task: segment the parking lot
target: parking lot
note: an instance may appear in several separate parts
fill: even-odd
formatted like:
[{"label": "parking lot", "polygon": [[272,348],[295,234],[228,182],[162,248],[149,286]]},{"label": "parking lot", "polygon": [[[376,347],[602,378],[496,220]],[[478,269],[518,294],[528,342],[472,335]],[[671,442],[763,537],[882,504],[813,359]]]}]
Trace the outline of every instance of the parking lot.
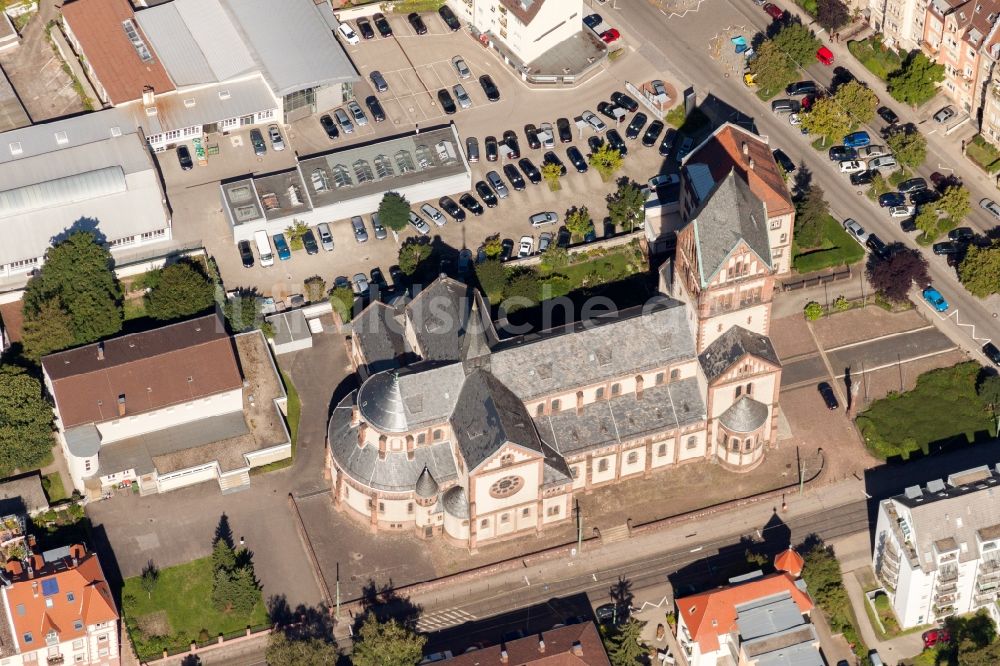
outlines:
[{"label": "parking lot", "polygon": [[[292,166],[295,154],[306,155],[454,121],[462,138],[477,137],[483,160],[472,165],[473,184],[495,168],[501,175],[503,162],[486,162],[484,140],[487,135],[499,137],[508,129],[516,131],[522,155],[540,169],[544,150],[530,150],[522,128],[528,123],[555,122],[558,117],[577,118],[585,110],[596,111],[598,103],[624,87],[625,79],[638,84],[656,78],[671,79],[637,52],[629,52],[578,89],[531,89],[521,82],[498,59],[465,31],[450,33],[436,15],[425,16],[428,34],[417,36],[404,17],[388,15],[395,35],[345,47],[362,75],[353,92],[363,109],[365,97],[376,94],[386,112],[386,121],[355,128],[354,133],[330,141],[319,122],[318,117],[334,109],[318,109],[315,115],[282,128],[287,150],[255,157],[243,130],[235,146],[231,135],[220,139],[220,154],[210,158],[209,166],[182,173],[172,151],[160,155],[174,216],[174,237],[179,240],[200,240],[217,260],[227,288],[252,287],[277,297],[301,292],[303,279],[319,274],[330,285],[334,279],[379,267],[385,272],[397,262],[399,245],[414,232],[409,229],[380,242],[371,235],[369,216],[364,216],[372,239],[360,245],[355,242],[348,219],[330,219],[336,250],[309,256],[302,250],[268,268],[243,268],[219,200],[218,179],[249,173],[264,173]],[[495,208],[460,225],[451,220],[443,227],[432,226],[431,240],[447,252],[478,248],[485,238],[497,233],[516,242],[533,231],[526,220],[535,212],[555,211],[561,218],[570,207],[587,206],[595,222],[598,237],[603,234],[602,222],[607,215],[606,196],[615,190],[615,183],[604,183],[593,169],[584,174],[576,173],[565,153],[570,144],[588,154],[587,138],[594,132],[573,127],[574,141],[567,145],[556,140],[554,151],[569,169],[558,192],[551,192],[544,183],[513,192]],[[629,151],[622,174],[642,183],[665,168],[676,169],[675,161],[664,162],[655,148],[646,148],[637,140],[628,142]],[[437,100],[437,90],[463,84],[472,102],[472,107],[445,116]],[[477,78],[488,73],[500,89],[500,101],[489,103]],[[390,89],[377,94],[368,75],[377,68],[385,78]],[[462,81],[452,63],[454,56],[462,56],[472,73]],[[410,201],[414,211],[424,202]],[[463,192],[449,193],[456,202]],[[619,129],[622,135],[631,113]]]}]

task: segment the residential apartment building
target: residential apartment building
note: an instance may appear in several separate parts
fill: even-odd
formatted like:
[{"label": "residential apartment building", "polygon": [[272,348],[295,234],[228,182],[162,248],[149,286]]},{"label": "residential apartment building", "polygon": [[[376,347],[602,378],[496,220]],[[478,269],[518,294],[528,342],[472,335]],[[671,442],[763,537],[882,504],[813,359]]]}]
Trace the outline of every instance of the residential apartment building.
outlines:
[{"label": "residential apartment building", "polygon": [[610,662],[594,622],[587,622],[558,627],[522,638],[505,641],[501,644],[483,647],[473,651],[460,654],[444,659],[441,663],[453,666],[610,666]]},{"label": "residential apartment building", "polygon": [[289,435],[279,408],[287,398],[265,341],[259,331],[230,337],[218,316],[213,314],[48,355],[41,360],[45,383],[55,402],[57,432],[75,488],[95,498],[117,487],[137,484],[142,494],[162,492],[214,479],[225,492],[249,486],[249,469],[291,456]]},{"label": "residential apartment building", "polygon": [[908,51],[920,48],[924,31],[924,24],[928,0],[871,0],[868,4],[869,16],[868,22],[882,38],[884,45],[888,48]]},{"label": "residential apartment building", "polygon": [[735,472],[752,469],[762,461],[767,448],[776,444],[781,364],[767,335],[775,276],[766,208],[734,166],[702,194],[679,238],[672,282],[678,288],[644,307],[524,335],[508,336],[498,332],[480,293],[443,276],[407,301],[390,305],[374,302],[352,321],[352,358],[362,384],[333,410],[328,428],[329,462],[336,506],[378,530],[410,529],[423,538],[440,534],[473,550],[479,544],[544,529],[570,519],[574,493],[651,475],[680,464],[715,462]]},{"label": "residential apartment building", "polygon": [[62,666],[66,664],[113,666],[120,664],[118,624],[119,617],[114,600],[97,555],[86,551],[82,545],[72,545],[6,562],[0,574],[0,593],[3,599],[3,616],[0,620],[0,663],[4,666]]},{"label": "residential apartment building", "polygon": [[905,493],[880,502],[874,538],[873,561],[874,571],[890,599],[897,618],[903,628],[935,623],[947,616],[966,613],[995,604],[1000,583],[1000,504],[996,496],[1000,482],[1000,463],[993,468],[985,466],[950,475],[946,480],[934,479],[924,485],[906,488]]},{"label": "residential apartment building", "polygon": [[[809,618],[814,605],[807,592],[804,582],[786,571],[766,576],[759,572],[731,580],[729,585],[708,592],[676,599],[676,636],[688,666],[714,666],[725,664],[755,666],[824,666],[818,635]],[[801,558],[793,552],[791,557],[797,559],[801,571]]]},{"label": "residential apartment building", "polygon": [[482,35],[499,41],[521,66],[528,66],[544,54],[582,31],[583,0],[448,0],[449,5],[460,19],[470,24]]},{"label": "residential apartment building", "polygon": [[986,139],[995,144],[1000,145],[1000,68],[994,67],[984,97],[981,125],[981,132]]}]

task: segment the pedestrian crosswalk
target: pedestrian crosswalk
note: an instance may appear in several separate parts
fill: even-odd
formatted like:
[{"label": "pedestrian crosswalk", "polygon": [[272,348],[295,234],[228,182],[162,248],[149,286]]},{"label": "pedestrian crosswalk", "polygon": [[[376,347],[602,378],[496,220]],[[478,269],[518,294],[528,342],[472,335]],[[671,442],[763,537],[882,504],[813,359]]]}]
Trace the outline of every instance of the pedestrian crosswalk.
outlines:
[{"label": "pedestrian crosswalk", "polygon": [[436,631],[468,622],[476,620],[476,616],[465,611],[455,608],[451,608],[433,612],[421,616],[417,623],[418,630],[422,632]]}]

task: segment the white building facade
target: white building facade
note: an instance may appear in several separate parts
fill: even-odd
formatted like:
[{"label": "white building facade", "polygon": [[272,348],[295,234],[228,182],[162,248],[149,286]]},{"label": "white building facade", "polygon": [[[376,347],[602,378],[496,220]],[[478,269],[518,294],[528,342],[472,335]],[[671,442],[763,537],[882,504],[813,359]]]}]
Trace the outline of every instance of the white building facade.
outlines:
[{"label": "white building facade", "polygon": [[583,0],[448,0],[448,4],[460,19],[471,24],[482,34],[498,39],[524,64],[529,64],[550,49],[582,30]]}]

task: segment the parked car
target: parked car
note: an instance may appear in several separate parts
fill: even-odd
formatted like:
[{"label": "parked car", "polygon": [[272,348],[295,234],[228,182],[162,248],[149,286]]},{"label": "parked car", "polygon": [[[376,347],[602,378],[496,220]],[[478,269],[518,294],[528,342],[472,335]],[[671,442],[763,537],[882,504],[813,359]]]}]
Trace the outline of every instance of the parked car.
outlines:
[{"label": "parked car", "polygon": [[916,207],[909,205],[898,206],[890,207],[889,212],[891,218],[902,218],[911,217],[916,211]]},{"label": "parked car", "polygon": [[332,251],[334,248],[334,242],[328,223],[321,223],[317,225],[317,229],[319,236],[320,245],[327,251]]},{"label": "parked car", "polygon": [[370,21],[367,17],[361,17],[356,20],[358,30],[361,34],[361,37],[366,40],[372,39],[375,37],[375,33]]},{"label": "parked car", "polygon": [[660,174],[649,179],[648,184],[651,189],[655,189],[672,185],[679,184],[680,179],[678,174]]},{"label": "parked car", "polygon": [[[605,101],[600,101],[596,107],[599,114],[603,115],[609,119],[617,122],[619,115],[624,117],[625,111],[613,103]],[[619,109],[622,110],[620,114],[618,113]]]},{"label": "parked car", "polygon": [[786,94],[791,96],[812,95],[818,93],[818,86],[814,81],[808,80],[794,83],[787,86],[785,92]]},{"label": "parked car", "polygon": [[451,218],[457,222],[463,222],[466,218],[466,214],[452,198],[447,196],[439,198],[439,205]]},{"label": "parked car", "polygon": [[373,94],[365,98],[366,105],[372,115],[374,122],[378,123],[383,122],[386,118],[385,112],[378,99]]},{"label": "parked car", "polygon": [[427,203],[423,203],[420,208],[421,212],[425,215],[437,226],[443,226],[446,224],[446,220],[439,210],[433,206]]},{"label": "parked car", "polygon": [[866,146],[871,143],[870,135],[865,130],[851,133],[844,137],[843,143],[845,147],[858,148]]},{"label": "parked car", "polygon": [[499,149],[497,140],[495,136],[490,135],[485,138],[485,144],[486,160],[492,162],[497,161],[499,154]]},{"label": "parked car", "polygon": [[883,145],[870,144],[857,150],[858,156],[863,159],[870,159],[890,155],[890,151]]},{"label": "parked car", "polygon": [[529,256],[533,253],[534,240],[532,236],[522,236],[520,240],[518,252],[518,257],[521,258]]},{"label": "parked car", "polygon": [[614,28],[610,28],[600,34],[601,40],[607,44],[610,44],[616,41],[620,38],[620,32]]},{"label": "parked car", "polygon": [[868,162],[869,169],[894,168],[898,166],[896,159],[890,155],[883,155],[883,156],[874,158]]},{"label": "parked car", "polygon": [[572,141],[573,136],[568,118],[558,118],[556,122],[558,136],[561,143],[568,143]]},{"label": "parked car", "polygon": [[858,222],[851,218],[848,218],[843,221],[843,226],[845,230],[861,244],[864,246],[869,234]]},{"label": "parked car", "polygon": [[255,155],[260,156],[266,154],[266,145],[262,134],[258,128],[254,128],[250,130],[250,139]]},{"label": "parked car", "polygon": [[655,79],[650,82],[650,87],[652,88],[654,96],[665,98],[667,94],[665,85],[663,81],[658,79]]},{"label": "parked car", "polygon": [[890,125],[895,125],[899,120],[898,116],[887,106],[882,106],[877,109],[877,113],[884,121]]},{"label": "parked car", "polygon": [[471,78],[471,71],[466,62],[461,56],[457,55],[452,60],[453,67],[454,67],[459,78],[465,80]]},{"label": "parked car", "polygon": [[664,123],[659,120],[654,120],[647,128],[642,138],[642,145],[645,147],[652,147],[656,142],[664,128]]},{"label": "parked car", "polygon": [[933,244],[932,250],[935,255],[943,256],[959,254],[963,249],[961,245],[957,243],[948,241]]},{"label": "parked car", "polygon": [[491,102],[497,102],[500,98],[500,91],[492,79],[488,74],[484,74],[479,77],[479,82],[487,98]]},{"label": "parked car", "polygon": [[778,165],[787,173],[791,173],[795,172],[796,168],[795,164],[787,154],[780,149],[775,149],[772,153],[772,155]]},{"label": "parked car", "polygon": [[337,122],[344,134],[351,134],[354,130],[354,126],[347,114],[341,109],[339,108],[334,110],[334,116]]},{"label": "parked car", "polygon": [[938,312],[945,312],[949,308],[949,304],[940,292],[932,287],[929,286],[922,291],[923,298]]},{"label": "parked car", "polygon": [[328,137],[330,140],[336,139],[339,135],[339,131],[336,124],[333,119],[329,114],[325,114],[320,117],[320,123]]},{"label": "parked car", "polygon": [[781,20],[784,15],[784,11],[780,8],[770,2],[766,2],[763,6],[763,10],[774,20]]},{"label": "parked car", "polygon": [[350,45],[356,45],[360,43],[360,39],[348,23],[344,22],[338,26],[337,31],[346,42]]},{"label": "parked car", "polygon": [[917,227],[915,222],[912,218],[908,218],[900,221],[900,227],[903,232],[907,233],[911,233],[917,231]]},{"label": "parked car", "polygon": [[902,182],[898,187],[898,191],[905,194],[909,194],[921,190],[927,189],[927,182],[922,178],[917,177]]},{"label": "parked car", "polygon": [[461,29],[461,24],[451,9],[447,5],[443,5],[438,9],[439,14],[446,25],[453,33]]},{"label": "parked car", "polygon": [[180,168],[184,171],[192,170],[193,166],[193,161],[189,150],[187,146],[183,144],[177,146],[176,153]]},{"label": "parked car", "polygon": [[317,241],[313,232],[311,229],[307,229],[302,236],[303,247],[308,255],[313,255],[318,253],[319,249]]},{"label": "parked car", "polygon": [[550,151],[543,154],[543,164],[555,164],[560,167],[560,171],[562,176],[566,175],[567,171],[565,166],[558,156],[554,152]]},{"label": "parked car", "polygon": [[353,216],[350,221],[356,242],[361,243],[367,242],[369,238],[362,216]]},{"label": "parked car", "polygon": [[492,189],[490,187],[485,181],[481,180],[476,183],[475,188],[476,192],[480,197],[487,208],[495,208],[498,204],[498,200]]},{"label": "parked car", "polygon": [[567,150],[567,157],[579,173],[586,173],[588,169],[587,163],[581,152],[574,146],[570,146]]},{"label": "parked car", "polygon": [[818,384],[817,388],[828,410],[838,410],[839,404],[834,391],[830,384],[826,382],[822,382]]},{"label": "parked car", "polygon": [[459,198],[459,204],[463,206],[466,210],[475,216],[479,216],[483,214],[483,207],[473,195],[466,193]]},{"label": "parked car", "polygon": [[685,137],[676,154],[676,160],[679,164],[694,147],[694,139],[690,137]]},{"label": "parked car", "polygon": [[538,254],[542,254],[549,249],[552,241],[552,232],[542,232],[539,236],[537,251]]},{"label": "parked car", "polygon": [[949,231],[947,235],[949,240],[961,243],[971,243],[975,238],[975,231],[970,227],[964,226],[955,228]]},{"label": "parked car", "polygon": [[542,144],[542,147],[546,149],[550,149],[554,147],[554,142],[556,134],[552,124],[548,122],[542,122],[539,127],[539,138]]},{"label": "parked car", "polygon": [[380,93],[388,91],[389,87],[387,82],[379,70],[373,70],[369,75],[369,77],[375,90]]},{"label": "parked car", "polygon": [[379,214],[376,212],[371,215],[371,221],[375,238],[378,240],[383,240],[387,238],[387,231],[380,221]]},{"label": "parked car", "polygon": [[549,211],[547,212],[542,212],[534,214],[529,217],[529,222],[532,227],[536,227],[557,223],[559,219],[557,213]]},{"label": "parked car", "polygon": [[353,289],[356,294],[360,296],[365,297],[369,294],[370,286],[367,276],[363,273],[356,273],[352,279]]},{"label": "parked car", "polygon": [[538,136],[538,131],[534,124],[529,124],[524,125],[524,132],[527,143],[530,149],[538,149],[542,146]]},{"label": "parked car", "polygon": [[648,121],[648,116],[644,113],[640,113],[636,113],[626,129],[625,135],[628,140],[636,140]]},{"label": "parked car", "polygon": [[511,258],[514,248],[514,241],[508,238],[504,238],[501,243],[501,248],[500,261],[506,261]]},{"label": "parked car", "polygon": [[889,252],[889,246],[879,237],[874,233],[870,233],[865,244],[868,249],[874,254],[885,259]]},{"label": "parked car", "polygon": [[596,133],[601,133],[607,130],[607,125],[595,114],[592,111],[586,110],[581,115],[582,120],[588,124]]},{"label": "parked car", "polygon": [[486,173],[486,180],[499,198],[500,199],[506,199],[509,195],[509,190],[497,171],[493,170]]},{"label": "parked car", "polygon": [[590,154],[596,153],[605,143],[604,139],[597,135],[593,135],[587,138],[587,142]]},{"label": "parked car", "polygon": [[451,95],[447,89],[442,88],[437,93],[437,97],[443,111],[448,115],[454,115],[457,111],[457,107]]},{"label": "parked car", "polygon": [[250,268],[254,266],[254,257],[250,242],[247,240],[243,240],[238,243],[238,249],[240,254],[243,267]]},{"label": "parked car", "polygon": [[821,46],[816,52],[816,59],[821,63],[827,66],[831,66],[835,59],[833,53],[825,46]]},{"label": "parked car", "polygon": [[982,353],[995,365],[1000,366],[1000,349],[991,342],[988,342],[982,346]]},{"label": "parked car", "polygon": [[616,129],[609,129],[606,135],[607,141],[610,147],[618,151],[623,156],[628,155],[628,149],[624,141],[619,133]]},{"label": "parked car", "polygon": [[540,171],[535,166],[529,158],[522,158],[518,161],[518,165],[526,178],[533,184],[538,184],[541,182],[542,178]]},{"label": "parked car", "polygon": [[855,173],[866,170],[867,167],[864,161],[858,160],[848,160],[840,162],[840,173]]},{"label": "parked car", "polygon": [[503,166],[503,171],[508,180],[515,191],[523,191],[525,188],[525,181],[514,164],[507,164]]},{"label": "parked car", "polygon": [[512,159],[518,159],[520,156],[519,142],[516,133],[512,130],[508,130],[503,133],[503,141],[510,151],[509,158]]},{"label": "parked car", "polygon": [[466,155],[467,159],[471,164],[479,161],[480,154],[478,140],[474,137],[468,137],[466,140]]},{"label": "parked car", "polygon": [[921,206],[936,201],[941,198],[941,194],[934,190],[928,189],[926,190],[919,190],[910,194],[909,199],[910,203],[915,206]]},{"label": "parked car", "polygon": [[633,113],[638,110],[639,106],[635,100],[626,94],[621,92],[615,92],[611,94],[611,101],[615,104]]},{"label": "parked car", "polygon": [[586,16],[582,19],[584,24],[590,29],[594,29],[603,22],[603,18],[598,14],[594,13]]},{"label": "parked car", "polygon": [[1000,219],[1000,204],[989,198],[985,198],[980,201],[979,206],[995,217]]},{"label": "parked car", "polygon": [[771,111],[776,114],[781,113],[797,113],[801,111],[802,105],[798,100],[790,99],[778,99],[771,102]]},{"label": "parked car", "polygon": [[375,13],[373,16],[373,20],[377,29],[382,37],[385,38],[392,36],[393,32],[390,25],[382,13]]},{"label": "parked car", "polygon": [[663,138],[659,145],[658,152],[660,156],[666,157],[672,149],[678,135],[677,130],[671,128],[666,130]]},{"label": "parked car", "polygon": [[355,123],[360,127],[364,126],[368,124],[368,120],[366,115],[359,104],[354,100],[352,100],[347,103],[347,107],[352,116]]},{"label": "parked car", "polygon": [[878,196],[878,202],[880,207],[887,208],[895,207],[904,205],[906,203],[906,199],[904,195],[898,192],[888,192]]},{"label": "parked car", "polygon": [[280,260],[287,260],[291,259],[291,251],[283,233],[278,233],[271,236],[274,243],[276,252]]},{"label": "parked car", "polygon": [[414,212],[411,210],[409,214],[409,223],[419,235],[428,235],[430,232],[430,228],[426,221]]},{"label": "parked car", "polygon": [[417,35],[423,35],[427,33],[427,29],[425,24],[419,14],[415,12],[408,14],[407,19]]},{"label": "parked car", "polygon": [[875,172],[867,169],[866,170],[850,174],[849,179],[852,185],[857,186],[871,184],[874,179]]},{"label": "parked car", "polygon": [[951,106],[945,106],[933,115],[933,119],[938,123],[945,123],[956,116],[956,113]]},{"label": "parked car", "polygon": [[828,150],[828,156],[831,161],[842,161],[857,159],[857,151],[853,148],[841,145],[833,146]]}]

